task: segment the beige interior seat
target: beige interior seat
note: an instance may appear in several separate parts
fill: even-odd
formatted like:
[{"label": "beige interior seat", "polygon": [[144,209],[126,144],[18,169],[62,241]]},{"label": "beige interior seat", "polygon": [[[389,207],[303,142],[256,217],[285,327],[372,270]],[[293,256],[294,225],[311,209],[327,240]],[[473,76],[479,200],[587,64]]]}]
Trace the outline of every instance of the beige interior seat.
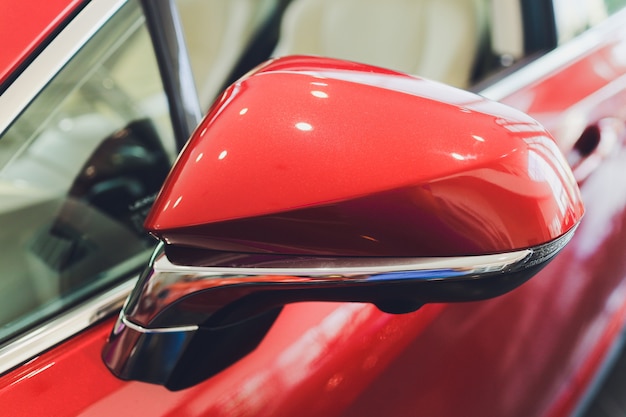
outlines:
[{"label": "beige interior seat", "polygon": [[345,59],[372,64],[436,80],[459,87],[469,87],[475,61],[482,44],[487,37],[487,7],[484,0],[294,0],[286,10],[281,26],[281,36],[273,56],[297,54],[310,54]]},{"label": "beige interior seat", "polygon": [[255,31],[273,10],[275,6],[276,0],[177,0],[177,5],[183,26],[184,33],[201,105],[206,110],[219,92],[243,51],[250,41]]}]

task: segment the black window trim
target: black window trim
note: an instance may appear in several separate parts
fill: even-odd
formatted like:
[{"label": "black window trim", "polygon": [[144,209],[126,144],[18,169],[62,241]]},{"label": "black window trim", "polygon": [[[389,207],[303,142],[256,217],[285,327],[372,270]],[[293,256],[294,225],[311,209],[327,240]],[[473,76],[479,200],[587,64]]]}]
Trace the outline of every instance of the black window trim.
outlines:
[{"label": "black window trim", "polygon": [[173,128],[178,151],[182,149],[193,131],[202,119],[202,110],[200,105],[189,58],[187,51],[182,28],[176,5],[174,0],[141,0],[147,25],[151,36],[169,105]]}]

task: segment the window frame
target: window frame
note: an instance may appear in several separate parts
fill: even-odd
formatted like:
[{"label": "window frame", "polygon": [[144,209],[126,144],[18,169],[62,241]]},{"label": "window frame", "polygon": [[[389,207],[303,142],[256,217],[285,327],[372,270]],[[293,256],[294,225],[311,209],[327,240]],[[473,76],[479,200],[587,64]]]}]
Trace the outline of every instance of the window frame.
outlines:
[{"label": "window frame", "polygon": [[[6,132],[36,97],[90,39],[129,1],[138,1],[147,20],[151,12],[167,24],[180,26],[176,12],[172,7],[172,0],[92,0],[66,25],[15,79],[0,96],[0,137]],[[79,305],[55,315],[42,324],[30,329],[0,345],[0,375],[104,319],[110,317],[118,312],[138,279],[136,274],[112,287],[104,289]],[[173,125],[179,125],[177,134],[184,133],[187,128],[190,133],[200,119],[201,112],[194,84],[180,86],[181,79],[188,76],[184,68],[186,64],[190,69],[182,36],[174,32],[163,38],[156,37],[154,33],[164,29],[162,24],[147,23],[148,28],[159,67],[159,72],[170,107],[170,115]],[[162,69],[173,50],[179,51],[176,55],[182,70],[170,71]],[[177,137],[178,146],[182,145]],[[176,110],[172,110],[172,102]]]},{"label": "window frame", "polygon": [[552,74],[561,68],[581,59],[591,50],[598,45],[603,43],[612,36],[621,28],[626,17],[626,7],[609,16],[602,22],[575,37],[527,63],[514,68],[513,72],[507,72],[503,77],[499,77],[492,82],[483,86],[477,93],[491,100],[499,101]]}]

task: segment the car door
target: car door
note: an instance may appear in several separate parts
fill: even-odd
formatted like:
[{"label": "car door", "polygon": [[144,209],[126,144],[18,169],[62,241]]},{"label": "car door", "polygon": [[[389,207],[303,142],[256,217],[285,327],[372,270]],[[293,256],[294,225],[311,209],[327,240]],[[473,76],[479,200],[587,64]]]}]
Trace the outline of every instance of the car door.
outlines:
[{"label": "car door", "polygon": [[[514,65],[511,73],[480,91],[484,96],[503,102],[526,112],[541,122],[555,136],[558,146],[571,163],[580,186],[586,207],[585,217],[575,237],[554,262],[521,288],[499,298],[478,304],[445,306],[432,325],[414,339],[399,357],[362,396],[363,402],[352,404],[345,415],[388,413],[392,415],[565,416],[584,412],[588,396],[601,377],[601,371],[620,347],[619,335],[625,321],[624,250],[625,191],[623,187],[624,145],[624,59],[624,13],[616,3],[580,2],[574,11],[570,2],[555,2],[554,13],[557,24],[554,34],[560,44],[555,50],[523,65]],[[525,34],[526,45],[537,41]],[[536,15],[533,24],[543,19]],[[525,30],[534,30],[531,23]],[[412,380],[405,384],[393,383]]]},{"label": "car door", "polygon": [[[544,272],[516,291],[495,300],[457,305],[432,303],[411,314],[391,315],[367,304],[305,303],[287,305],[257,350],[209,380],[186,390],[171,393],[161,386],[118,380],[106,369],[99,355],[113,323],[111,315],[133,283],[125,279],[135,274],[149,255],[151,244],[137,227],[162,178],[176,151],[159,76],[138,4],[95,9],[88,5],[80,14],[113,15],[98,33],[29,106],[0,138],[7,193],[3,232],[6,278],[1,357],[0,406],[14,416],[183,415],[520,415],[567,415],[578,403],[626,320],[623,250],[624,189],[620,189],[621,148],[617,138],[608,153],[598,147],[615,121],[623,120],[623,97],[619,85],[625,67],[619,53],[626,44],[619,28],[620,14],[489,87],[483,94],[529,112],[553,131],[563,152],[587,170],[579,171],[588,213],[574,241]],[[595,154],[601,163],[586,162]],[[23,311],[9,311],[7,307],[19,306]]]},{"label": "car door", "polygon": [[[621,57],[625,42],[623,2],[579,2],[575,11],[569,2],[557,2],[553,5],[560,46],[553,52],[527,66],[516,74],[519,84],[496,84],[482,93],[522,110],[534,117],[550,130],[572,167],[581,190],[586,207],[586,216],[575,239],[558,261],[562,266],[558,269],[553,266],[546,278],[554,281],[563,280],[549,308],[542,313],[547,317],[558,319],[548,327],[560,328],[563,346],[550,362],[550,366],[561,366],[561,382],[553,388],[554,397],[549,408],[549,415],[568,415],[573,412],[583,413],[587,404],[582,400],[601,381],[607,366],[618,352],[621,345],[619,334],[624,325],[624,249],[625,189],[622,181],[624,161],[624,131],[626,98],[623,87],[625,64]],[[542,338],[540,324],[534,331],[539,343],[544,343],[550,331],[547,327]]]}]

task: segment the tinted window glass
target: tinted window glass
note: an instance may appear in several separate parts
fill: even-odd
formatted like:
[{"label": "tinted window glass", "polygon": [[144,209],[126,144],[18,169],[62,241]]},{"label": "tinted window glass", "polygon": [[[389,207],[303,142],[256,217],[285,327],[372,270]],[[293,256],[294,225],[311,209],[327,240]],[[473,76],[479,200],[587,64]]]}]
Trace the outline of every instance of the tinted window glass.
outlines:
[{"label": "tinted window glass", "polygon": [[175,0],[181,18],[193,72],[202,107],[206,109],[225,86],[254,66],[268,58],[277,40],[279,16],[287,0]]},{"label": "tinted window glass", "polygon": [[618,11],[626,5],[626,0],[555,0],[554,4],[559,43],[562,43],[571,39],[577,35],[605,20],[608,16]]},{"label": "tinted window glass", "polygon": [[145,262],[154,243],[142,230],[143,219],[168,170],[175,152],[167,104],[149,38],[140,9],[132,2],[123,8],[98,32],[48,85],[0,139],[0,264],[2,268],[0,279],[0,342],[62,310],[135,271]]},{"label": "tinted window glass", "polygon": [[439,81],[461,88],[469,89],[493,75],[523,60],[527,53],[524,48],[523,15],[519,0],[421,0],[417,1],[395,0],[290,0],[280,17],[279,40],[272,52],[274,56],[297,54],[308,54],[332,57],[367,63]]}]

